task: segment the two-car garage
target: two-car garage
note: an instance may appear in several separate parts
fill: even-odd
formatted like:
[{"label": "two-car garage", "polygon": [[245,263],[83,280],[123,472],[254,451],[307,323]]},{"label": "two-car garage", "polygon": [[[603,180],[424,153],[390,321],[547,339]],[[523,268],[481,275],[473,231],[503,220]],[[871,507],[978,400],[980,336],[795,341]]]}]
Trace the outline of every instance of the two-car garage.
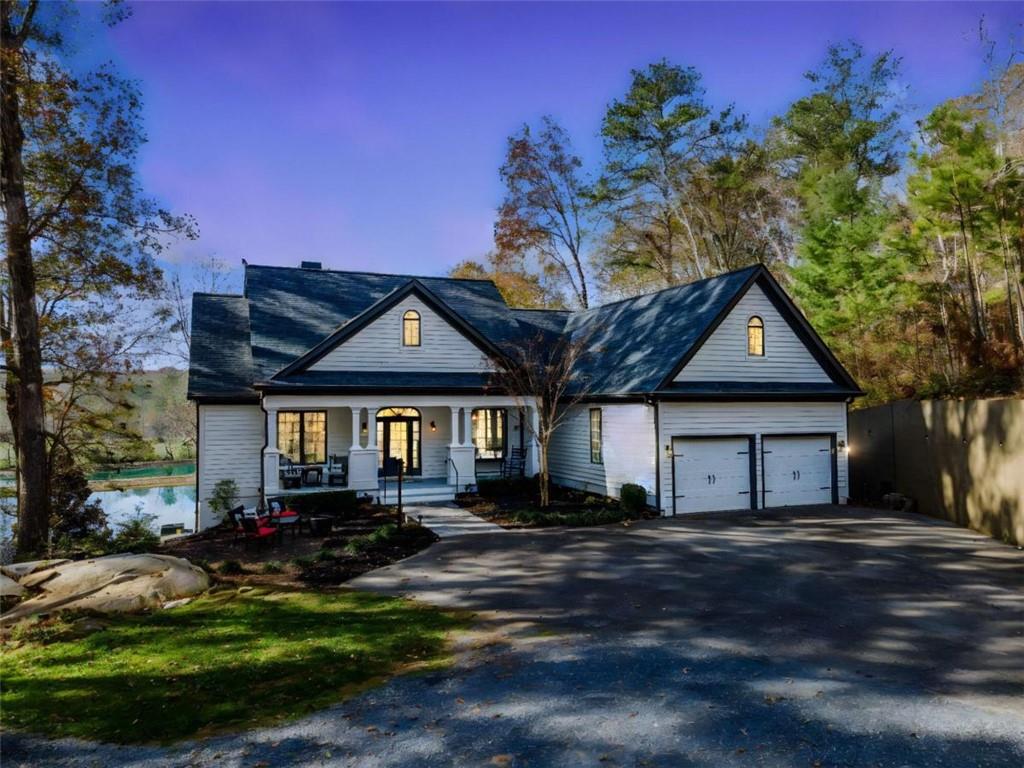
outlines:
[{"label": "two-car garage", "polygon": [[674,436],[671,445],[672,513],[686,513],[824,503],[835,503],[838,499],[836,445],[836,434],[766,434]]}]

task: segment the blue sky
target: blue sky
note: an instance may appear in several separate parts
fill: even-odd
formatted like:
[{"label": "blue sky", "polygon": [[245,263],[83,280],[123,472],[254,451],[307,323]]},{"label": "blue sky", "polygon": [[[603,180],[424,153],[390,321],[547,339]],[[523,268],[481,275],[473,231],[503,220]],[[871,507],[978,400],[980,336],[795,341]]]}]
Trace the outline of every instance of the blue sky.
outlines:
[{"label": "blue sky", "polygon": [[440,274],[462,259],[478,258],[490,248],[493,215],[502,193],[497,174],[507,136],[523,123],[551,113],[570,130],[583,157],[596,161],[600,156],[599,125],[606,105],[628,87],[630,70],[661,58],[700,69],[713,104],[732,103],[761,125],[806,90],[801,75],[820,61],[829,42],[855,39],[873,53],[893,47],[902,58],[911,115],[975,87],[982,71],[975,30],[984,13],[994,34],[1004,36],[1024,18],[1021,3],[856,3],[503,4],[495,3],[409,4],[137,2],[132,19],[88,41],[87,58],[112,58],[124,74],[141,80],[149,140],[139,161],[144,189],[177,211],[195,215],[203,233],[198,241],[176,245],[169,254],[178,261],[214,254],[227,261],[293,265],[310,258],[333,268]]}]

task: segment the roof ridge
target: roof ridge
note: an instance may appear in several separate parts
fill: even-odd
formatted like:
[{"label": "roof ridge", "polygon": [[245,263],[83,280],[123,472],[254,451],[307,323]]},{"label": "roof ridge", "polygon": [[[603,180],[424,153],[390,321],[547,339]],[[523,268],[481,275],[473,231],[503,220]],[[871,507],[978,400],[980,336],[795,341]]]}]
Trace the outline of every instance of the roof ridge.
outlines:
[{"label": "roof ridge", "polygon": [[245,269],[271,269],[310,272],[328,272],[337,274],[360,275],[401,278],[412,280],[442,280],[464,282],[473,282],[494,283],[491,278],[471,278],[444,276],[417,275],[402,273],[378,272],[371,271],[336,269],[328,268],[312,269],[279,265],[246,264]]},{"label": "roof ridge", "polygon": [[687,288],[738,274],[742,272],[759,268],[765,268],[763,264],[757,263],[751,265],[686,283],[681,283],[656,290],[617,300],[586,309],[575,311],[580,314],[651,296],[655,296],[668,291]]}]

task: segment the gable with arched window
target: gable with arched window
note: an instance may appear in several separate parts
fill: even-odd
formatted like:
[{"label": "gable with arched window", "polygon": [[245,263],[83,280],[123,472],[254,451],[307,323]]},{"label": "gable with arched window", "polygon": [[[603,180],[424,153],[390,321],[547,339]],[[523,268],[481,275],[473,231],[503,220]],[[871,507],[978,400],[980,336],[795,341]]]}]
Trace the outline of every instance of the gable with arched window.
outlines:
[{"label": "gable with arched window", "polygon": [[410,309],[403,314],[402,325],[402,340],[403,346],[419,347],[421,344],[421,318],[419,313],[415,310]]},{"label": "gable with arched window", "polygon": [[764,324],[761,317],[755,315],[750,317],[747,323],[747,352],[748,356],[757,357],[764,357]]}]

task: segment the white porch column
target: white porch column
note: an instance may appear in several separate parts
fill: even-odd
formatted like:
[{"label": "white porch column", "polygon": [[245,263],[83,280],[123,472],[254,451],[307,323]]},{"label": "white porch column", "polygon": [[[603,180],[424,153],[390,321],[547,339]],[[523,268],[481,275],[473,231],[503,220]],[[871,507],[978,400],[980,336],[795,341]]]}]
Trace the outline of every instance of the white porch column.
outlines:
[{"label": "white porch column", "polygon": [[525,409],[525,417],[528,422],[528,426],[524,424],[525,462],[525,473],[527,477],[532,477],[540,473],[540,454],[539,443],[537,439],[537,433],[539,429],[539,414],[536,405],[528,405]]},{"label": "white porch column", "polygon": [[264,495],[272,495],[278,493],[280,489],[279,472],[279,459],[280,453],[278,449],[277,420],[278,414],[277,409],[266,409],[266,447],[263,453],[263,465]]},{"label": "white porch column", "polygon": [[464,439],[461,445],[473,447],[472,436],[472,408],[468,407],[463,409],[463,433]]},{"label": "white porch column", "polygon": [[448,483],[458,486],[457,491],[464,491],[468,485],[475,485],[475,450],[471,441],[471,428],[469,422],[470,409],[466,409],[464,419],[466,440],[465,444],[459,441],[459,407],[449,405],[451,413],[452,429],[451,442],[448,448],[449,461],[447,465]]},{"label": "white porch column", "polygon": [[378,487],[378,453],[376,443],[376,425],[375,421],[376,409],[367,408],[367,447],[362,449],[360,441],[361,428],[360,407],[352,406],[352,423],[353,433],[352,444],[349,450],[349,471],[348,488],[354,490],[371,490],[376,491]]}]

